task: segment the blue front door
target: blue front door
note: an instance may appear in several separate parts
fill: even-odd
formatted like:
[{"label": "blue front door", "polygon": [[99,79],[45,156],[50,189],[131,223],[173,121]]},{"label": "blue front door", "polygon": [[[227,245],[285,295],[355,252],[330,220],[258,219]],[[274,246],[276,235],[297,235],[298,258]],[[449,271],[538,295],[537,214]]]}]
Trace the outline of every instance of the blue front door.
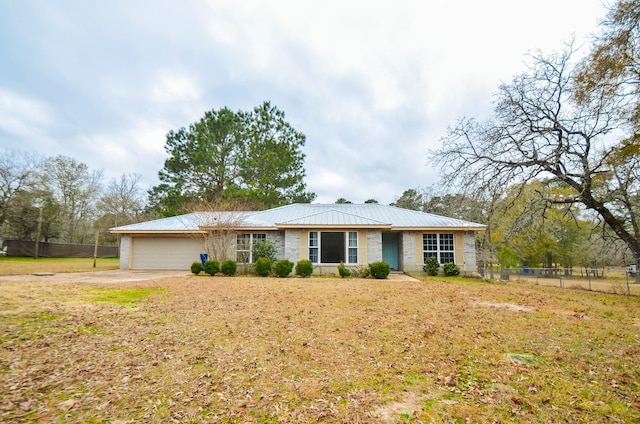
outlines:
[{"label": "blue front door", "polygon": [[399,241],[398,233],[392,233],[388,232],[382,234],[382,257],[383,261],[387,262],[392,270],[399,270],[399,258],[398,239]]}]

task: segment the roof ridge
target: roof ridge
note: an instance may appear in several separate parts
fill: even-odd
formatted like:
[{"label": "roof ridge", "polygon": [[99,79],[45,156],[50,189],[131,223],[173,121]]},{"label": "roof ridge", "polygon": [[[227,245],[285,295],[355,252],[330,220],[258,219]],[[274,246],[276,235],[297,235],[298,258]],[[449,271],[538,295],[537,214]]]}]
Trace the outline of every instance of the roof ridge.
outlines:
[{"label": "roof ridge", "polygon": [[381,224],[390,224],[378,220],[360,215],[355,214],[348,212],[338,210],[335,208],[330,208],[313,213],[296,217],[297,218],[290,219],[286,221],[281,222],[278,224],[286,224],[286,223],[308,218],[315,216],[326,214],[330,212],[333,212],[354,217],[372,222],[375,222]]}]

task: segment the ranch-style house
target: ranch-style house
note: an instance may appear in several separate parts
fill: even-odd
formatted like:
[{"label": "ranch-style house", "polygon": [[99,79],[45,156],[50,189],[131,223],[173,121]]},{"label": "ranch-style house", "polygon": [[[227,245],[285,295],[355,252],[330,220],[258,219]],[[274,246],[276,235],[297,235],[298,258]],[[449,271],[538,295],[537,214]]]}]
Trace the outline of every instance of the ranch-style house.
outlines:
[{"label": "ranch-style house", "polygon": [[225,244],[227,251],[224,256],[235,260],[240,264],[253,262],[251,245],[258,240],[271,240],[276,247],[278,259],[287,259],[295,263],[302,259],[311,259],[316,273],[335,274],[340,261],[353,268],[381,260],[389,263],[392,270],[409,273],[421,273],[426,258],[436,256],[441,264],[449,262],[457,263],[463,273],[476,272],[476,233],[486,230],[484,225],[457,219],[390,206],[372,203],[368,204],[294,204],[262,211],[230,212],[199,212],[113,228],[110,232],[121,235],[120,252],[120,268],[132,270],[188,270],[193,262],[200,260],[200,254],[206,252],[205,245],[214,234],[232,234],[230,242]]}]

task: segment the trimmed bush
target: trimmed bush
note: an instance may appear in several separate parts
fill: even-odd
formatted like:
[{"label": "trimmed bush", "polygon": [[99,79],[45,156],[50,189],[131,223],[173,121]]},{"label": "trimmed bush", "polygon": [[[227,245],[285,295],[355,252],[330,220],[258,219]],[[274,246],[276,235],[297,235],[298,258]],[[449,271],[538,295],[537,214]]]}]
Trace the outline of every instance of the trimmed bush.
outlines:
[{"label": "trimmed bush", "polygon": [[203,271],[203,267],[201,263],[202,262],[193,262],[191,265],[190,269],[193,274],[197,275],[201,272]]},{"label": "trimmed bush", "polygon": [[425,265],[424,263],[423,269],[428,275],[433,276],[437,276],[440,265],[436,257],[432,256],[425,260]]},{"label": "trimmed bush", "polygon": [[255,263],[254,268],[256,272],[259,276],[266,277],[270,275],[271,273],[272,268],[272,264],[271,260],[265,257],[259,257]]},{"label": "trimmed bush", "polygon": [[338,269],[339,275],[343,278],[350,277],[351,275],[351,270],[345,266],[344,262],[340,262]]},{"label": "trimmed bush", "polygon": [[309,277],[313,272],[313,265],[311,261],[307,259],[299,260],[295,267],[295,274],[301,277]]},{"label": "trimmed bush", "polygon": [[252,255],[255,263],[260,258],[266,258],[270,260],[272,264],[276,262],[276,247],[274,243],[270,240],[259,240],[254,243],[252,250]]},{"label": "trimmed bush", "polygon": [[211,276],[212,276],[216,274],[220,271],[220,265],[218,261],[216,260],[207,260],[204,265],[203,269],[205,273]]},{"label": "trimmed bush", "polygon": [[226,276],[232,276],[236,274],[237,270],[237,265],[236,261],[230,259],[223,261],[220,266],[220,269],[222,273]]},{"label": "trimmed bush", "polygon": [[456,276],[460,274],[460,269],[455,263],[451,262],[443,264],[443,268],[445,276]]},{"label": "trimmed bush", "polygon": [[292,271],[294,266],[294,263],[286,259],[281,259],[276,262],[274,266],[274,271],[276,275],[276,276],[281,277],[283,278],[288,276]]},{"label": "trimmed bush", "polygon": [[382,261],[372,262],[369,266],[371,275],[372,276],[377,279],[386,279],[390,272],[390,265],[386,262]]}]

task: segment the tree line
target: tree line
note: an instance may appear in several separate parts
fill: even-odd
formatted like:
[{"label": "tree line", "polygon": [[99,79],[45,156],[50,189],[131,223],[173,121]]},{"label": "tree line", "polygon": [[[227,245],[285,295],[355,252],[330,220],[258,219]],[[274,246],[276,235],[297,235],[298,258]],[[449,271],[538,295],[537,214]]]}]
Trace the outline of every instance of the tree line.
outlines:
[{"label": "tree line", "polygon": [[168,157],[158,175],[161,182],[145,193],[140,184],[141,177],[136,174],[126,174],[105,183],[102,170],[90,170],[86,164],[65,156],[42,158],[33,153],[0,150],[0,238],[48,241],[52,240],[71,243],[93,243],[97,232],[102,242],[115,242],[115,238],[107,233],[109,228],[166,216],[172,216],[199,210],[259,210],[297,202],[308,203],[315,199],[315,194],[306,191],[303,147],[306,137],[285,121],[285,113],[267,101],[250,111],[232,111],[226,107],[206,112],[200,120],[185,127],[167,132],[165,146]]},{"label": "tree line", "polygon": [[479,266],[489,269],[496,265],[508,267],[555,268],[601,268],[607,266],[621,266],[634,263],[633,254],[622,240],[598,217],[575,204],[548,204],[548,197],[564,198],[572,189],[556,180],[534,180],[524,186],[511,185],[492,198],[460,193],[447,193],[436,187],[419,187],[406,190],[390,205],[485,224],[488,229],[477,236],[477,250]]},{"label": "tree line", "polygon": [[[640,0],[619,0],[601,22],[601,30],[588,54],[581,57],[570,41],[558,52],[532,54],[524,72],[498,88],[492,116],[485,120],[461,119],[450,127],[441,141],[441,148],[429,153],[435,165],[441,169],[440,190],[415,188],[405,191],[393,205],[483,223],[489,227],[479,241],[480,262],[541,266],[640,263],[640,40]],[[305,136],[286,121],[284,112],[266,101],[250,111],[233,111],[227,108],[207,111],[199,121],[167,133],[165,147],[168,157],[159,173],[160,183],[145,194],[139,187],[139,176],[126,174],[104,185],[101,171],[92,171],[76,160],[62,156],[40,159],[32,155],[6,152],[0,158],[0,219],[3,237],[54,239],[71,242],[90,242],[96,230],[162,216],[171,216],[204,208],[231,210],[264,209],[296,202],[312,202],[316,194],[306,191],[304,157]],[[350,203],[344,197],[335,203]]]},{"label": "tree line", "polygon": [[143,220],[154,213],[145,210],[145,193],[140,187],[140,176],[135,174],[124,174],[105,183],[102,170],[90,170],[86,164],[62,155],[44,158],[30,152],[6,151],[0,153],[0,215],[1,231],[0,238],[25,240],[56,241],[72,243],[94,243],[96,231],[104,242],[115,242],[114,238],[105,231],[109,228]]}]

